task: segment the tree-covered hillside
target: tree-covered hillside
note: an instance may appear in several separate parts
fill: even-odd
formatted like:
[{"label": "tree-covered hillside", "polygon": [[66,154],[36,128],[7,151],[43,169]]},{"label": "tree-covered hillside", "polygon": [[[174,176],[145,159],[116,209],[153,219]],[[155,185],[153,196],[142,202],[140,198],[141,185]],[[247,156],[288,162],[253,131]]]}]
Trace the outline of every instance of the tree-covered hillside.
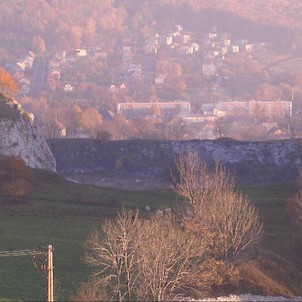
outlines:
[{"label": "tree-covered hillside", "polygon": [[189,0],[161,0],[153,1],[129,0],[125,1],[117,0],[108,0],[104,1],[88,0],[84,1],[78,0],[71,1],[67,0],[2,0],[0,6],[0,32],[2,38],[0,42],[0,55],[2,60],[9,57],[11,53],[17,55],[25,50],[33,50],[39,52],[54,49],[61,49],[106,43],[117,44],[121,37],[131,37],[138,34],[146,34],[151,30],[167,28],[172,25],[180,23],[190,30],[203,31],[214,26],[248,37],[284,40],[284,43],[291,42],[294,38],[298,43],[299,29],[302,23],[302,3],[297,0],[227,0],[221,1],[215,0],[209,1]]}]

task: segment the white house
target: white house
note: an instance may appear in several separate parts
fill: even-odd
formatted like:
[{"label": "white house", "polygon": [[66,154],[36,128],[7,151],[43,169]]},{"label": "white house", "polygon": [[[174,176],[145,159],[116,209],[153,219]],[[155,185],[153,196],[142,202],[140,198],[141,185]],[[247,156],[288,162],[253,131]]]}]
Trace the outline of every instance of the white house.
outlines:
[{"label": "white house", "polygon": [[159,85],[164,83],[166,76],[163,74],[160,73],[156,75],[155,80],[155,84],[158,84]]},{"label": "white house", "polygon": [[234,53],[239,53],[240,49],[240,46],[238,45],[232,45],[231,48],[231,52]]},{"label": "white house", "polygon": [[64,91],[67,92],[71,92],[75,89],[74,88],[71,84],[65,84],[64,87]]},{"label": "white house", "polygon": [[87,50],[85,49],[76,49],[76,52],[77,56],[82,57],[87,56]]},{"label": "white house", "polygon": [[169,46],[173,44],[173,36],[172,35],[168,35],[166,38],[166,45]]},{"label": "white house", "polygon": [[250,43],[251,44],[246,44],[245,47],[245,51],[250,52],[252,52],[254,48],[254,45]]},{"label": "white house", "polygon": [[193,53],[197,53],[199,51],[200,47],[198,43],[195,42],[191,44],[192,51]]}]

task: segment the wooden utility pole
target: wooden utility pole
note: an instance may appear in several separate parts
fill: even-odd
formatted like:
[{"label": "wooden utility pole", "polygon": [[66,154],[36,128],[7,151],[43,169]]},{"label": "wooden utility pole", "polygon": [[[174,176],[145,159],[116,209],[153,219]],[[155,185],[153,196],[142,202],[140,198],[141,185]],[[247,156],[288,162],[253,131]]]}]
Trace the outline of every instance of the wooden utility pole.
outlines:
[{"label": "wooden utility pole", "polygon": [[53,302],[54,300],[54,287],[53,268],[53,249],[52,245],[48,245],[47,252],[47,288],[48,292],[47,296],[48,302]]},{"label": "wooden utility pole", "polygon": [[[44,275],[47,279],[47,302],[54,302],[54,284],[53,261],[53,246],[51,245],[46,246],[48,247],[41,247],[37,249],[33,250],[22,250],[4,251],[0,251],[0,257],[23,256],[33,256],[34,258],[34,265],[38,270],[42,271]],[[41,262],[42,260],[42,265],[38,265],[38,262]],[[43,255],[42,259],[38,257]],[[36,259],[37,256],[39,259]]]}]

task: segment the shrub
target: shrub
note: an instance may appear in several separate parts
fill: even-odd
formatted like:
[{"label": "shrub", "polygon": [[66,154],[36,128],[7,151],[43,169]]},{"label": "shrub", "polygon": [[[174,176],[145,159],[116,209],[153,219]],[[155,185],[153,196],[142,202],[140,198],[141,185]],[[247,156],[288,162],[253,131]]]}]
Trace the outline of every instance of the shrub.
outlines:
[{"label": "shrub", "polygon": [[19,178],[12,181],[2,183],[1,188],[2,192],[8,196],[11,200],[11,202],[16,203],[21,203],[25,202],[26,198],[32,191],[32,187],[31,183],[27,180],[23,178]]},{"label": "shrub", "polygon": [[10,178],[12,180],[16,178],[28,178],[30,175],[30,169],[20,157],[18,157],[10,156],[8,159],[8,164],[9,168]]},{"label": "shrub", "polygon": [[103,142],[108,141],[110,140],[112,136],[111,133],[105,130],[100,130],[100,131],[96,133],[96,139],[97,139]]}]

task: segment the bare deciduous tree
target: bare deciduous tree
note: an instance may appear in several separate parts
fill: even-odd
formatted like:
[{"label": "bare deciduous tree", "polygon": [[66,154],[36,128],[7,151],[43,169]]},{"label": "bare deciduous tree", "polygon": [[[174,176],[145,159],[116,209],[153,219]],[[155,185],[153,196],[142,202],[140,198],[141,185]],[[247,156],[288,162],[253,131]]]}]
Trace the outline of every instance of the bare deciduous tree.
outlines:
[{"label": "bare deciduous tree", "polygon": [[[238,281],[238,271],[234,265],[220,258],[220,251],[215,234],[202,229],[201,225],[194,226],[195,221],[191,220],[182,230],[171,216],[155,215],[149,219],[135,222],[137,218],[130,212],[124,212],[116,219],[105,223],[102,229],[102,233],[93,233],[87,243],[89,253],[86,259],[89,264],[95,267],[95,274],[89,282],[80,287],[76,295],[80,299],[85,300],[89,299],[93,300],[99,295],[104,295],[119,301],[135,300],[144,301],[157,301],[172,300],[178,298],[183,298],[189,295],[198,298],[202,293],[209,292],[214,284],[218,286],[224,285]],[[128,244],[129,233],[130,229],[122,227],[119,220],[122,216],[130,223],[125,225],[131,226],[130,219],[134,219],[136,239],[137,244]]]},{"label": "bare deciduous tree", "polygon": [[196,260],[202,256],[204,252],[201,244],[197,245],[193,237],[188,235],[185,231],[181,230],[178,225],[174,223],[171,215],[166,216],[156,215],[150,219],[144,222],[141,232],[143,236],[141,241],[139,250],[140,260],[138,263],[139,281],[137,295],[138,299],[144,301],[156,301],[173,300],[176,296],[181,297],[187,292],[188,288],[187,276],[195,270],[198,266]]},{"label": "bare deciduous tree", "polygon": [[[102,227],[102,233],[95,231],[89,238],[86,244],[89,250],[85,260],[96,269],[93,278],[96,284],[106,289],[107,294],[115,300],[122,301],[131,301],[135,299],[141,301],[160,301],[173,299],[185,295],[192,285],[188,280],[188,275],[198,268],[197,259],[203,259],[204,245],[180,228],[171,215],[162,215],[156,214],[149,219],[139,219],[137,213],[123,211],[115,220],[106,220]],[[195,292],[199,290],[194,288]]]},{"label": "bare deciduous tree", "polygon": [[85,258],[88,264],[95,268],[94,278],[102,280],[102,284],[113,294],[113,299],[120,301],[129,301],[133,300],[133,292],[138,276],[134,270],[135,270],[138,259],[138,237],[140,225],[141,223],[138,217],[138,212],[134,213],[130,211],[123,210],[118,216],[116,220],[107,220],[102,224],[101,233],[97,230],[92,233],[86,243],[88,250],[88,252]]},{"label": "bare deciduous tree", "polygon": [[228,130],[228,126],[229,126],[227,121],[225,117],[218,117],[215,121],[213,127],[214,125],[214,132],[217,136],[218,138],[222,138],[223,136],[227,134]]},{"label": "bare deciduous tree", "polygon": [[145,219],[139,219],[138,212],[122,211],[115,220],[106,220],[103,224],[100,231],[93,232],[86,243],[88,250],[86,262],[95,268],[95,273],[92,280],[104,288],[106,292],[113,300],[124,301],[137,300],[144,301],[155,301],[172,300],[176,298],[182,298],[189,293],[198,297],[206,290],[211,289],[212,285],[225,285],[238,281],[239,275],[237,269],[231,261],[244,249],[258,241],[261,237],[263,230],[256,208],[243,194],[235,190],[234,180],[220,163],[216,164],[213,171],[207,168],[205,164],[200,161],[197,154],[189,153],[181,156],[176,164],[179,176],[174,178],[177,192],[183,196],[193,210],[193,216],[184,222],[184,228],[180,227],[179,222],[173,214],[155,214]]},{"label": "bare deciduous tree", "polygon": [[225,260],[232,260],[241,252],[251,245],[255,244],[262,237],[263,231],[263,227],[259,217],[258,212],[254,205],[241,193],[234,191],[233,189],[225,190],[214,189],[212,196],[204,203],[205,209],[198,210],[198,221],[207,229],[215,234],[215,238],[220,248],[221,254]]},{"label": "bare deciduous tree", "polygon": [[176,162],[176,166],[179,177],[179,181],[175,186],[176,190],[184,199],[190,203],[194,212],[194,220],[199,223],[202,231],[214,233],[222,255],[227,260],[233,260],[238,254],[249,246],[259,241],[263,233],[263,226],[260,220],[258,212],[254,205],[240,192],[235,187],[235,183],[233,178],[220,163],[216,163],[213,171],[210,171],[200,159],[196,153],[188,153],[180,156]]},{"label": "bare deciduous tree", "polygon": [[176,170],[171,173],[171,175],[174,187],[177,193],[183,197],[187,202],[193,205],[199,200],[203,192],[203,188],[201,184],[204,182],[204,177],[206,176],[204,173],[205,169],[205,165],[200,159],[197,153],[189,152],[185,153],[181,153],[175,161],[175,166]]}]

